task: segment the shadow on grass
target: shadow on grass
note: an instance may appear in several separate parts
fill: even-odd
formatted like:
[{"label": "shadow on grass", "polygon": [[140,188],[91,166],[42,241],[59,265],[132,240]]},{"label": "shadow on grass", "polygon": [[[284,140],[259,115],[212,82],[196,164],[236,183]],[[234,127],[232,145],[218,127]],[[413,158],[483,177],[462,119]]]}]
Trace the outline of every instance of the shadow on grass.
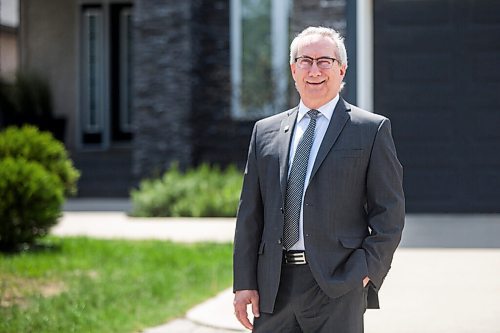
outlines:
[{"label": "shadow on grass", "polygon": [[22,254],[27,253],[33,254],[52,253],[59,253],[62,251],[62,247],[61,243],[55,240],[51,240],[43,239],[44,240],[39,240],[32,244],[24,243],[13,247],[5,248],[0,248],[0,253],[9,256],[13,256]]}]

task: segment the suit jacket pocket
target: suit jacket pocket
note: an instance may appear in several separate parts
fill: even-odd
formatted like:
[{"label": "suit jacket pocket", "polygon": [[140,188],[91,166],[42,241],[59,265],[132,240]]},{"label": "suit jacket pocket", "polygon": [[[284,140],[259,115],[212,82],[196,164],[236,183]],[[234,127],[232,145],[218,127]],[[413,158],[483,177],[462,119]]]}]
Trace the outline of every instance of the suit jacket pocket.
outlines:
[{"label": "suit jacket pocket", "polygon": [[364,237],[340,237],[339,240],[343,247],[349,249],[356,249],[361,248],[361,246],[364,240]]}]

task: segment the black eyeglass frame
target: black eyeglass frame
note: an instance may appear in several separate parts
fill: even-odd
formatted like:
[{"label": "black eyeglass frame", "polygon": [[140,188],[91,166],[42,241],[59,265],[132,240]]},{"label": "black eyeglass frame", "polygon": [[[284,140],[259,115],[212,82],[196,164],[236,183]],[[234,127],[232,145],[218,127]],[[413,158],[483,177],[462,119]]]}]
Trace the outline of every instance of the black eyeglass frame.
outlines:
[{"label": "black eyeglass frame", "polygon": [[[341,64],[339,60],[338,59],[326,56],[318,57],[319,58],[314,58],[307,56],[300,56],[295,58],[295,63],[297,63],[298,59],[308,59],[312,61],[314,63],[316,60],[316,65],[318,60],[329,59],[327,60],[332,60],[333,64],[335,62],[336,60],[339,64],[339,65]],[[332,63],[332,67],[333,65]]]}]

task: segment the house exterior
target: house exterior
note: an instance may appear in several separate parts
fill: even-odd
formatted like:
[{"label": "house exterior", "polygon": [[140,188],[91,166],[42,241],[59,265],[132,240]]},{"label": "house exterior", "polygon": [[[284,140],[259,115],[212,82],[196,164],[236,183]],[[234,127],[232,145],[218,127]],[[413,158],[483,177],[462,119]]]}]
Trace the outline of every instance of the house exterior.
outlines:
[{"label": "house exterior", "polygon": [[18,16],[18,9],[17,4],[12,1],[8,2],[4,0],[0,0],[0,78],[9,81],[13,79],[18,66],[18,25],[19,21]]},{"label": "house exterior", "polygon": [[235,163],[243,168],[252,127],[256,119],[285,110],[298,102],[288,70],[288,45],[294,35],[308,25],[325,25],[340,30],[346,38],[349,66],[343,98],[370,111],[386,115],[392,120],[394,137],[405,171],[405,186],[408,212],[500,212],[500,153],[500,132],[497,128],[500,123],[500,61],[500,4],[493,1],[428,0],[424,1],[364,0],[197,0],[175,1],[145,0],[124,1],[106,0],[61,0],[39,1],[21,0],[21,67],[45,74],[51,84],[56,114],[66,117],[68,125],[65,142],[82,174],[80,196],[121,196],[142,177],[158,175],[176,161],[184,168],[206,162],[225,165]]},{"label": "house exterior", "polygon": [[5,79],[12,80],[16,71],[18,62],[17,43],[17,28],[15,27],[0,24],[0,76]]}]

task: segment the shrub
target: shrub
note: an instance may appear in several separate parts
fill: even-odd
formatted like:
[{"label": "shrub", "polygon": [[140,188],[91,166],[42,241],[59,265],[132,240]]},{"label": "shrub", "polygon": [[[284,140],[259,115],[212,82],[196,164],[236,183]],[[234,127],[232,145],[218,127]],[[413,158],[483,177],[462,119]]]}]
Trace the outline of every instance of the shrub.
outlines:
[{"label": "shrub", "polygon": [[0,100],[6,108],[1,110],[7,115],[19,118],[23,118],[23,120],[33,120],[37,118],[53,119],[53,109],[51,91],[48,81],[43,77],[33,72],[19,71],[16,75],[15,79],[11,84],[4,81],[0,81]]},{"label": "shrub", "polygon": [[74,168],[65,148],[62,143],[53,138],[51,134],[47,132],[41,132],[35,127],[30,125],[26,125],[21,128],[11,127],[0,133],[0,159],[7,157],[11,157],[15,158],[20,157],[30,161],[38,162],[50,172],[54,173],[60,180],[64,188],[66,194],[76,194],[76,184],[79,177],[79,172]]},{"label": "shrub", "polygon": [[17,73],[14,81],[9,83],[0,80],[0,116],[3,127],[14,126],[20,126],[24,124],[31,124],[42,130],[51,132],[59,140],[64,141],[65,137],[66,121],[66,117],[55,117],[53,113],[53,108],[52,97],[49,82],[45,77],[35,72],[22,70]]},{"label": "shrub", "polygon": [[6,123],[6,118],[16,111],[16,107],[12,92],[14,88],[12,84],[8,83],[7,81],[0,77],[0,115],[2,119],[2,123]]},{"label": "shrub", "polygon": [[159,179],[142,181],[138,190],[133,190],[131,194],[133,205],[132,215],[148,217],[172,216],[183,217],[231,217],[236,215],[242,183],[242,174],[234,165],[222,170],[217,166],[211,167],[205,163],[197,168],[188,170],[184,173],[180,172],[177,166],[173,167]]},{"label": "shrub", "polygon": [[14,158],[8,157],[0,160],[0,250],[14,250],[21,243],[32,243],[36,237],[45,235],[50,227],[55,224],[60,214],[60,208],[63,202],[63,188],[58,177],[45,169],[41,164],[20,157]]}]

